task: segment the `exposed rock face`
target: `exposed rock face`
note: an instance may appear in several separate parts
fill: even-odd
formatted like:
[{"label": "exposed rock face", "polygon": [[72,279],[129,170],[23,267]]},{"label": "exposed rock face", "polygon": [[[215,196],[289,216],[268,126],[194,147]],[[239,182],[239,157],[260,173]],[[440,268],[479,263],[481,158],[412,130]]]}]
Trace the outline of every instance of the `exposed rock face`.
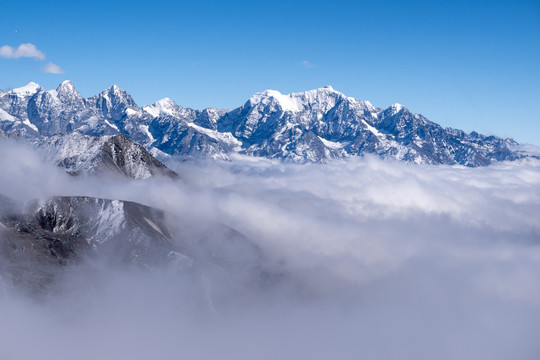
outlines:
[{"label": "exposed rock face", "polygon": [[[236,230],[220,224],[207,224],[208,228],[191,228],[184,232],[177,227],[174,235],[166,224],[164,211],[133,202],[80,196],[60,196],[41,201],[32,201],[24,206],[0,194],[0,280],[38,294],[48,291],[62,275],[75,276],[79,265],[109,269],[130,266],[140,269],[158,268],[171,270],[185,275],[189,273],[205,276],[205,281],[216,282],[216,286],[228,282],[233,291],[271,286],[285,277],[280,266],[270,260],[258,246]],[[87,270],[81,274],[83,284],[92,272]]]},{"label": "exposed rock face", "polygon": [[359,156],[368,153],[381,157],[426,164],[459,164],[469,166],[482,166],[498,161],[519,159],[528,154],[516,149],[518,144],[511,139],[506,139],[442,127],[398,104],[393,105],[386,109],[377,108],[367,101],[362,101],[349,97],[329,87],[286,95],[270,90],[255,94],[241,107],[231,110],[206,109],[201,111],[181,107],[168,98],[140,108],[126,91],[115,86],[91,98],[83,98],[67,80],[56,89],[47,91],[33,83],[21,88],[0,94],[0,128],[7,132],[20,134],[26,138],[35,139],[68,132],[76,132],[88,135],[107,135],[122,134],[151,152],[188,157],[212,157],[218,159],[227,159],[233,154],[245,154],[298,162],[323,162],[329,159]]},{"label": "exposed rock face", "polygon": [[133,202],[86,197],[54,197],[44,201],[34,201],[24,208],[12,200],[0,194],[0,224],[1,272],[13,282],[36,291],[45,288],[68,266],[78,264],[84,259],[95,257],[114,265],[129,264],[145,267],[165,265],[169,263],[179,266],[191,266],[192,260],[187,256],[180,253],[172,241],[170,233],[164,222],[164,215],[162,211]]},{"label": "exposed rock face", "polygon": [[57,135],[47,138],[38,143],[38,147],[44,151],[48,159],[59,166],[65,168],[71,175],[88,174],[101,174],[105,173],[120,174],[130,178],[141,179],[157,176],[176,178],[177,174],[155,158],[143,147],[133,142],[121,134],[115,135],[91,136],[78,133],[70,133]]}]

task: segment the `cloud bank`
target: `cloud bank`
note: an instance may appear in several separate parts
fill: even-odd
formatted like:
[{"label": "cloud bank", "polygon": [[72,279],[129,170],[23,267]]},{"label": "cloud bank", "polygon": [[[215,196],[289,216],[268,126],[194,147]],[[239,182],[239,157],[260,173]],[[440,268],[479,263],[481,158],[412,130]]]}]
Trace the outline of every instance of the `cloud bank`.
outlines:
[{"label": "cloud bank", "polygon": [[[125,358],[133,359],[183,357],[187,358],[304,359],[392,359],[536,359],[540,353],[537,335],[540,330],[540,287],[537,280],[540,275],[540,161],[530,160],[472,169],[460,167],[408,165],[369,157],[320,165],[296,165],[238,159],[228,163],[170,163],[184,181],[155,180],[122,182],[87,178],[72,178],[40,160],[40,156],[22,144],[1,145],[0,186],[5,195],[26,199],[54,194],[99,196],[137,201],[166,210],[177,242],[213,252],[223,236],[218,224],[230,226],[244,234],[284,274],[271,287],[242,286],[251,275],[244,265],[249,259],[245,253],[234,250],[231,255],[238,265],[228,272],[203,261],[192,273],[178,273],[163,269],[140,271],[104,268],[96,273],[95,281],[82,285],[69,276],[60,282],[58,292],[38,301],[20,295],[6,284],[0,292],[0,336],[4,339],[0,357],[16,359],[36,358],[66,359]],[[207,243],[197,240],[210,233]]]}]

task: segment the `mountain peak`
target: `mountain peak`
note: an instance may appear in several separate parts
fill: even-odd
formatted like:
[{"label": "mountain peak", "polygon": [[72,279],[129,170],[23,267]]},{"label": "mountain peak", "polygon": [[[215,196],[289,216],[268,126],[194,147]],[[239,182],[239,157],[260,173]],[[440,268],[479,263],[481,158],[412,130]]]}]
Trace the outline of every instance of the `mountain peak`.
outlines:
[{"label": "mountain peak", "polygon": [[346,97],[344,94],[336,90],[332,87],[332,86],[328,85],[323,87],[315,89],[297,93],[289,94],[291,95],[301,97],[305,97],[310,98],[315,97],[319,99],[320,96]]},{"label": "mountain peak", "polygon": [[55,90],[50,90],[49,93],[57,97],[61,102],[74,104],[77,103],[81,104],[83,100],[81,95],[79,93],[75,88],[72,82],[68,80],[64,80]]},{"label": "mountain peak", "polygon": [[165,106],[169,107],[172,106],[176,106],[177,104],[171,99],[167,97],[164,98],[159,100],[154,103],[154,105]]},{"label": "mountain peak", "polygon": [[114,84],[107,90],[106,91],[111,94],[128,94],[126,90],[122,88],[115,84]]},{"label": "mountain peak", "polygon": [[172,115],[176,109],[180,107],[171,99],[166,97],[157,101],[151,105],[147,105],[143,107],[143,111],[144,110],[153,116],[157,117],[162,114]]},{"label": "mountain peak", "polygon": [[404,106],[398,103],[394,103],[388,108],[389,112],[393,115],[398,113],[404,109],[407,109]]},{"label": "mountain peak", "polygon": [[70,80],[64,80],[56,89],[57,93],[60,94],[71,94],[76,93],[76,90],[73,84]]},{"label": "mountain peak", "polygon": [[269,90],[271,89],[255,94],[249,99],[248,103],[253,106],[260,103],[265,105],[272,102],[277,103],[282,110],[287,111],[295,112],[300,110],[299,105],[292,96],[292,94],[285,95],[276,90]]},{"label": "mountain peak", "polygon": [[41,89],[41,86],[38,84],[33,82],[29,82],[28,84],[22,87],[16,88],[11,90],[10,93],[22,96],[31,95],[35,93]]},{"label": "mountain peak", "polygon": [[129,104],[129,106],[136,106],[136,105],[128,92],[124,89],[116,85],[112,85],[109,89],[102,91],[100,95],[114,102],[114,98],[122,102],[125,102]]},{"label": "mountain peak", "polygon": [[73,81],[68,80],[64,80],[57,88],[74,88],[74,86],[72,82]]},{"label": "mountain peak", "polygon": [[332,86],[328,85],[327,86],[320,88],[297,93],[283,94],[276,90],[267,90],[254,94],[248,101],[252,106],[259,103],[268,104],[274,100],[284,111],[296,112],[304,110],[304,105],[314,103],[316,102],[321,103],[335,104],[336,99],[347,97],[339,91],[334,90]]}]

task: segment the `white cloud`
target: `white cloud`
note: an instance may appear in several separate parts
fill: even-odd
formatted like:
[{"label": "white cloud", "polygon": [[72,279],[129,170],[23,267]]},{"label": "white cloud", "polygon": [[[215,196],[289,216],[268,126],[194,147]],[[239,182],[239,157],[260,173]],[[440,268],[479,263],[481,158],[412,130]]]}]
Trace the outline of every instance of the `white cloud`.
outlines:
[{"label": "white cloud", "polygon": [[42,72],[46,73],[55,74],[62,74],[66,72],[59,66],[51,62],[48,63],[48,64],[43,67],[42,68]]},{"label": "white cloud", "polygon": [[306,60],[305,60],[300,63],[304,68],[306,68],[310,69],[318,67],[314,64]]},{"label": "white cloud", "polygon": [[16,48],[10,47],[12,46],[6,45],[0,47],[0,57],[7,58],[22,58],[24,57],[29,58],[33,58],[39,60],[45,60],[45,55],[42,51],[38,50],[34,44],[28,43],[23,43]]}]

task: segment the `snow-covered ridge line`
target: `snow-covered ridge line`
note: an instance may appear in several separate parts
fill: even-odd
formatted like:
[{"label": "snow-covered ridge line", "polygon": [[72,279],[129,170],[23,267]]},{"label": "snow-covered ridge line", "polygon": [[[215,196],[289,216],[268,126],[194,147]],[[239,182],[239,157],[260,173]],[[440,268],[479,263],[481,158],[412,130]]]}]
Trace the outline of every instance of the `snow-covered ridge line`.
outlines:
[{"label": "snow-covered ridge line", "polygon": [[458,164],[470,166],[488,165],[496,161],[513,160],[529,155],[521,151],[512,151],[513,140],[443,128],[420,115],[411,113],[405,106],[396,103],[385,109],[377,108],[369,102],[349,97],[329,86],[308,91],[285,94],[275,90],[268,90],[254,94],[240,107],[230,110],[213,109],[197,110],[181,107],[168,97],[140,108],[127,92],[115,85],[90,98],[83,98],[70,81],[64,81],[56,89],[47,91],[35,83],[4,93],[0,93],[0,129],[32,139],[52,136],[56,134],[74,132],[89,135],[109,135],[122,134],[145,147],[150,153],[187,157],[209,157],[228,160],[233,154],[250,155],[297,162],[323,162],[332,158],[356,156],[371,153],[380,157],[427,164]]}]

